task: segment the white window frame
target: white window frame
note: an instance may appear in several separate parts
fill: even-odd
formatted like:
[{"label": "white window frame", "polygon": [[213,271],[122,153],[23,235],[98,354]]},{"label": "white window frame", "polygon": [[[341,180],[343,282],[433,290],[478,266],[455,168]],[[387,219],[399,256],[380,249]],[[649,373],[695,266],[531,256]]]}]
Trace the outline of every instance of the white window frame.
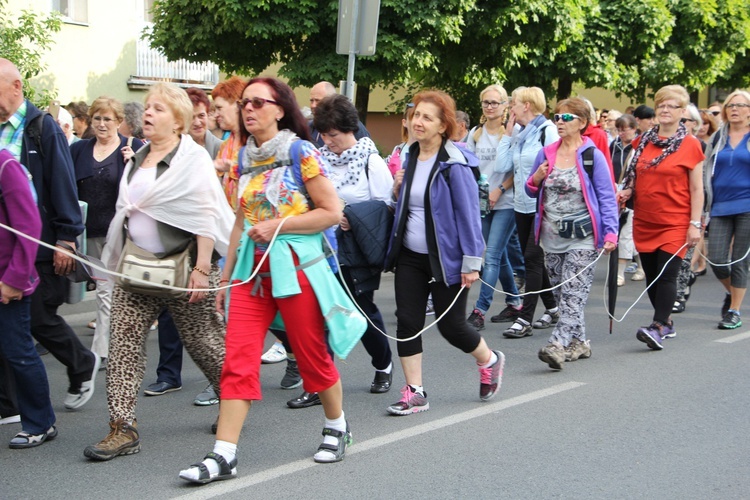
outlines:
[{"label": "white window frame", "polygon": [[[58,12],[62,15],[63,21],[70,24],[75,24],[87,26],[89,24],[88,15],[88,0],[51,0],[51,10]],[[67,8],[67,15],[63,10],[63,5]],[[84,9],[79,9],[79,7],[83,5]],[[78,11],[83,10],[83,13]]]}]

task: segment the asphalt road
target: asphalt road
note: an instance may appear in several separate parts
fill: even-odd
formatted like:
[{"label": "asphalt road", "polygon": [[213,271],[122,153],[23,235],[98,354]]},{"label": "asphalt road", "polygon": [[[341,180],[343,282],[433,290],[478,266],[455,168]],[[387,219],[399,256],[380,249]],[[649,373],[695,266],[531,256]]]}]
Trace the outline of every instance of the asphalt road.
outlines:
[{"label": "asphalt road", "polygon": [[[63,366],[50,356],[45,356],[60,436],[54,441],[29,451],[0,448],[0,499],[240,498],[379,499],[406,497],[445,499],[464,498],[650,498],[711,499],[750,498],[750,445],[744,435],[750,423],[750,393],[748,389],[750,324],[730,332],[716,329],[723,291],[711,273],[699,278],[685,312],[675,316],[678,338],[666,341],[665,350],[654,353],[634,337],[638,326],[650,323],[650,310],[645,297],[610,336],[602,295],[605,266],[601,263],[586,312],[587,335],[592,341],[593,357],[566,364],[562,372],[553,372],[535,356],[548,337],[546,330],[521,340],[504,339],[500,334],[505,325],[488,324],[484,334],[491,347],[503,350],[507,357],[503,389],[490,403],[478,399],[478,374],[471,358],[448,345],[433,328],[425,334],[424,379],[431,410],[406,417],[387,416],[385,408],[398,399],[404,375],[396,368],[393,388],[386,396],[368,393],[373,372],[363,348],[357,347],[347,360],[338,362],[345,389],[345,410],[356,441],[341,464],[317,465],[311,459],[320,441],[323,418],[321,408],[289,410],[284,403],[300,391],[277,388],[284,371],[284,363],[262,367],[263,401],[253,405],[239,445],[239,479],[196,487],[179,480],[177,473],[212,449],[210,426],[217,414],[217,407],[194,407],[191,400],[205,385],[204,378],[188,358],[183,369],[183,390],[160,397],[141,397],[137,413],[143,451],[105,463],[89,462],[82,454],[84,447],[102,439],[108,431],[104,376],[97,378],[94,398],[81,411],[69,412],[61,405],[68,385]],[[85,325],[92,317],[93,300],[65,308],[67,318],[88,346],[93,338]],[[377,298],[392,334],[395,330],[392,275],[386,275]],[[622,314],[644,288],[643,282],[628,282],[619,292],[618,314]],[[157,343],[154,333],[148,339],[149,364],[145,384],[155,381]],[[0,442],[8,442],[21,425],[0,426]],[[501,299],[490,314],[501,310]]]}]

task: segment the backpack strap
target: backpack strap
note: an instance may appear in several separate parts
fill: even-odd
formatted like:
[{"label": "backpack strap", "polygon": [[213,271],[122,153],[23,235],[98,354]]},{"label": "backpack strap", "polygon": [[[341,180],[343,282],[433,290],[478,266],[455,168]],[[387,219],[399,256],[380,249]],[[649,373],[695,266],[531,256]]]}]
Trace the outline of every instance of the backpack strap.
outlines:
[{"label": "backpack strap", "polygon": [[42,135],[45,116],[50,113],[43,112],[42,113],[27,123],[26,127],[28,134],[33,140],[37,153],[43,161],[44,159],[44,151],[42,147]]},{"label": "backpack strap", "polygon": [[540,142],[543,148],[545,146],[546,134],[546,129],[551,125],[545,125],[545,126],[541,128],[540,138]]},{"label": "backpack strap", "polygon": [[582,155],[583,167],[593,184],[594,153],[594,146],[583,151]]}]

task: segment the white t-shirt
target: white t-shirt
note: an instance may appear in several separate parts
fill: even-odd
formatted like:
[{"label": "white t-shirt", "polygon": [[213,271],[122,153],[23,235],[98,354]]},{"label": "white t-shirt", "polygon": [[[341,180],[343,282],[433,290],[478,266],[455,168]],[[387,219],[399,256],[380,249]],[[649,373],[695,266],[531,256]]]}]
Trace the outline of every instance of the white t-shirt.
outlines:
[{"label": "white t-shirt", "polygon": [[[389,202],[393,185],[393,178],[384,160],[377,154],[371,154],[368,160],[368,173],[360,176],[356,184],[348,184],[337,188],[337,195],[348,204],[354,204],[360,202],[372,200],[377,200]],[[347,166],[334,167],[332,164],[329,170],[329,176],[334,185],[337,185],[336,179],[340,176],[344,176],[348,170]]]},{"label": "white t-shirt", "polygon": [[[139,247],[153,253],[163,253],[165,249],[159,237],[158,229],[156,220],[137,209],[133,210],[128,220],[128,231],[133,242]],[[140,167],[134,173],[128,186],[128,191],[130,198],[130,203],[136,206],[140,199],[153,185],[156,181],[157,168],[144,168]]]},{"label": "white t-shirt", "polygon": [[[485,127],[482,127],[481,134],[477,142],[473,141],[474,133],[470,134],[469,140],[467,144],[468,149],[475,153],[479,160],[479,165],[480,173],[485,174],[488,179],[490,191],[494,190],[499,188],[503,181],[509,177],[512,173],[496,173],[495,170],[497,150],[500,139],[500,135],[492,135],[488,133]],[[501,195],[497,202],[494,206],[493,210],[506,209],[512,209],[514,205],[514,190],[511,186],[505,193]]]}]

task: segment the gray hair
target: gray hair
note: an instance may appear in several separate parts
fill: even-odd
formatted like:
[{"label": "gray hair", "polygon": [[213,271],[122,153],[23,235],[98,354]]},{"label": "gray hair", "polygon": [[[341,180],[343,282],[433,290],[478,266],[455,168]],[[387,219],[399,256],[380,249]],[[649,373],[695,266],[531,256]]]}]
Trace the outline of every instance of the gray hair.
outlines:
[{"label": "gray hair", "polygon": [[143,139],[143,129],[142,131],[144,107],[140,102],[127,102],[123,104],[124,112],[124,120],[132,132],[133,137],[140,139]]},{"label": "gray hair", "polygon": [[467,129],[471,128],[470,127],[470,119],[469,114],[464,111],[460,111],[460,110],[456,112],[456,121],[464,123]]},{"label": "gray hair", "polygon": [[688,131],[693,135],[697,135],[703,123],[700,113],[698,109],[694,104],[691,103],[686,106],[686,111],[690,119],[695,120],[695,125]]}]

